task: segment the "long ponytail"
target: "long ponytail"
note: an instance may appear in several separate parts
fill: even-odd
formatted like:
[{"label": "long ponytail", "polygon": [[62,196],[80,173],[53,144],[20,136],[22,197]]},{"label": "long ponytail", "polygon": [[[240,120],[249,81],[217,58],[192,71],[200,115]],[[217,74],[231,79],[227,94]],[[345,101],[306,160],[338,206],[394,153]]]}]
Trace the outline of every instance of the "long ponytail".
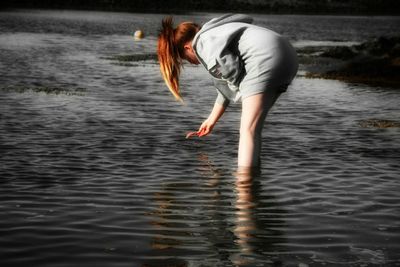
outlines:
[{"label": "long ponytail", "polygon": [[192,39],[200,28],[197,24],[190,22],[180,23],[176,29],[173,28],[173,17],[167,17],[162,20],[162,26],[158,38],[158,48],[157,50],[161,73],[167,86],[176,99],[183,102],[183,100],[180,93],[179,78],[182,66],[182,54],[184,50],[183,48],[184,44]]}]

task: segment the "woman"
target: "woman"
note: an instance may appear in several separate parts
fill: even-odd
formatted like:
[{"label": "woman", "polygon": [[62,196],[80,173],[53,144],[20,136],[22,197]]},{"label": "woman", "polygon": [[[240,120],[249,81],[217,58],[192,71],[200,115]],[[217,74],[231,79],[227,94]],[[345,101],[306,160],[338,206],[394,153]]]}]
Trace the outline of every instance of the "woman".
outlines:
[{"label": "woman", "polygon": [[266,115],[281,93],[285,91],[296,74],[298,66],[295,50],[285,38],[270,30],[252,24],[252,17],[240,15],[226,15],[210,20],[201,27],[193,22],[181,22],[175,29],[171,17],[164,19],[158,40],[158,56],[162,75],[169,89],[177,100],[183,101],[180,93],[179,82],[179,76],[183,59],[193,64],[201,64],[206,68],[213,78],[218,95],[213,108],[209,116],[201,125],[196,135],[201,136],[208,135],[224,112],[230,101],[236,102],[241,100],[242,106],[238,155],[238,164],[239,170],[249,170],[259,167],[261,146],[261,132]]}]

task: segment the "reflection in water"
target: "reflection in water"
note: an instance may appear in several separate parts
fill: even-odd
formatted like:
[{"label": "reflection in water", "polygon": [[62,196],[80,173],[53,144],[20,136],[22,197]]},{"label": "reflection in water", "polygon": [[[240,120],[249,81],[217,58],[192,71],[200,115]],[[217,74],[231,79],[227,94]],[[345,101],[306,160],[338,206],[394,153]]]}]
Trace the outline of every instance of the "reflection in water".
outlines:
[{"label": "reflection in water", "polygon": [[151,250],[147,256],[151,258],[151,262],[147,261],[144,266],[161,266],[168,260],[168,266],[187,266],[192,264],[187,256],[190,255],[194,262],[208,266],[253,266],[265,263],[279,264],[276,254],[280,249],[275,243],[284,243],[281,230],[271,230],[271,228],[278,229],[285,224],[279,217],[283,212],[272,206],[273,198],[262,193],[261,175],[250,172],[238,172],[233,175],[228,175],[214,166],[205,153],[201,153],[198,157],[201,177],[197,183],[185,182],[175,179],[162,184],[160,190],[154,193],[155,211],[151,214],[153,218],[152,224],[155,231],[152,237]]},{"label": "reflection in water", "polygon": [[[158,208],[158,214],[157,212],[158,219],[152,222],[152,224],[157,230],[168,229],[168,227],[172,227],[168,222],[167,218],[171,203],[173,195],[166,193],[154,193],[154,199]],[[179,240],[169,237],[165,237],[164,235],[154,236],[151,245],[152,249],[161,250],[172,248],[180,244]]]},{"label": "reflection in water", "polygon": [[218,169],[214,167],[207,154],[203,152],[200,152],[198,156],[199,161],[201,165],[200,171],[202,175],[202,177],[209,177],[208,181],[207,179],[206,181],[207,185],[212,187],[217,185],[219,181],[222,174]]},{"label": "reflection in water", "polygon": [[184,267],[188,266],[186,261],[172,256],[176,256],[177,252],[175,250],[176,247],[182,245],[182,242],[177,238],[177,234],[172,234],[172,230],[176,227],[168,218],[173,210],[172,205],[174,201],[174,195],[172,192],[168,192],[168,186],[163,191],[154,193],[154,201],[156,205],[156,211],[151,214],[155,219],[150,223],[154,226],[155,233],[152,238],[151,245],[151,250],[149,254],[150,259],[147,259],[140,267],[159,267],[163,266],[178,267]]},{"label": "reflection in water", "polygon": [[234,233],[236,237],[236,243],[238,247],[238,252],[231,258],[235,266],[255,266],[267,264],[271,264],[271,266],[282,266],[281,255],[285,254],[286,248],[281,245],[287,243],[284,236],[282,229],[286,227],[286,223],[283,217],[286,211],[277,205],[277,201],[267,188],[263,188],[262,184],[268,177],[264,174],[263,176],[259,170],[247,170],[239,169],[235,174],[235,189],[236,195],[235,208],[235,224]]},{"label": "reflection in water", "polygon": [[236,225],[234,231],[234,233],[237,239],[236,242],[239,248],[239,253],[233,260],[236,265],[241,266],[252,263],[244,256],[250,256],[254,253],[254,249],[251,243],[254,238],[254,234],[257,230],[255,213],[255,209],[257,205],[257,199],[254,198],[253,192],[256,184],[254,175],[250,172],[238,172],[236,174],[236,193],[237,195],[235,204],[236,212]]}]

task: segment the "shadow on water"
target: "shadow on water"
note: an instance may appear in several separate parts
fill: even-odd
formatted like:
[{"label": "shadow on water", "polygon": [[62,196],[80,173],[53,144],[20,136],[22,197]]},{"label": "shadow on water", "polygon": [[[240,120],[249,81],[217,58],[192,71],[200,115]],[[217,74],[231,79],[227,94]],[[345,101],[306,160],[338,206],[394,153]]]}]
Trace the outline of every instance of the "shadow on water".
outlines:
[{"label": "shadow on water", "polygon": [[153,194],[156,209],[151,213],[152,219],[151,223],[155,232],[152,238],[150,251],[143,257],[142,266],[192,266],[194,262],[200,266],[254,266],[267,263],[277,267],[282,265],[277,255],[283,248],[279,244],[285,243],[285,238],[281,229],[286,226],[282,215],[286,213],[282,208],[277,206],[273,196],[267,196],[263,191],[261,179],[266,179],[260,174],[238,173],[230,174],[226,171],[216,168],[205,153],[199,153],[198,158],[200,164],[198,170],[200,178],[196,181],[179,181],[178,179],[164,183]]}]

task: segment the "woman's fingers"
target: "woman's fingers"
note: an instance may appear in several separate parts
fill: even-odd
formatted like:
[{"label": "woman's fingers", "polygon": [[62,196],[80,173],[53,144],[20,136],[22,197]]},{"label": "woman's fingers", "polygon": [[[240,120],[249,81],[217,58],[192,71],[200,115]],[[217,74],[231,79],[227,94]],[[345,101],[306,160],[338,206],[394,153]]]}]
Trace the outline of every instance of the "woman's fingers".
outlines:
[{"label": "woman's fingers", "polygon": [[208,135],[211,131],[212,130],[212,126],[207,120],[203,122],[197,132],[188,132],[186,136],[186,140],[187,139],[191,137],[196,136],[200,137]]},{"label": "woman's fingers", "polygon": [[200,127],[200,129],[196,132],[192,131],[194,132],[188,132],[186,135],[186,139],[190,138],[191,137],[196,136],[200,137],[208,135],[210,132],[210,131],[209,127]]},{"label": "woman's fingers", "polygon": [[186,139],[187,139],[191,137],[196,136],[201,137],[206,135],[210,132],[206,130],[201,130],[203,131],[192,132],[188,132],[186,135]]},{"label": "woman's fingers", "polygon": [[199,136],[198,132],[188,132],[186,135],[186,139],[187,139],[193,136]]}]

